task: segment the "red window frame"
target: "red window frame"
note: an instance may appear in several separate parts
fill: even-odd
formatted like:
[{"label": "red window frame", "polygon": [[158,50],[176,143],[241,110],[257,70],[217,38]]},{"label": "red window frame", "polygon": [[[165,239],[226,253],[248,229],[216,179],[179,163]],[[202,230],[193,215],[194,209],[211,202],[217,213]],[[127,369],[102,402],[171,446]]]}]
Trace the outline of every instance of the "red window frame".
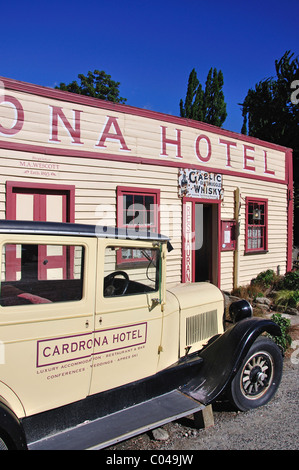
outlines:
[{"label": "red window frame", "polygon": [[[69,185],[26,182],[20,181],[6,181],[6,219],[11,220],[16,220],[16,211],[17,207],[16,194],[30,194],[34,196],[33,217],[33,221],[47,221],[46,206],[46,199],[47,195],[58,195],[62,196],[62,210],[63,222],[74,222],[75,216],[75,185]],[[73,249],[70,250],[70,256],[67,256],[66,246],[63,249],[63,255],[50,258],[46,256],[45,248],[40,244],[39,251],[39,256],[44,259],[47,258],[49,263],[39,266],[39,274],[42,278],[46,278],[47,269],[57,267],[63,266],[64,273],[68,268],[72,273],[74,260]],[[7,264],[10,277],[11,280],[15,280],[16,273],[16,269],[20,270],[20,262],[12,252],[8,253],[9,260]]]},{"label": "red window frame", "polygon": [[268,251],[268,199],[263,199],[247,197],[246,200],[246,219],[245,242],[245,253],[257,253],[264,252]]},{"label": "red window frame", "polygon": [[[134,229],[138,227],[142,230],[159,233],[160,229],[160,189],[127,187],[119,186],[117,189],[117,226],[120,228],[125,228]],[[133,267],[134,264],[147,261],[146,257],[141,257],[123,258],[123,254],[120,250],[117,254],[117,264],[122,266],[125,264]],[[136,224],[131,222],[136,218],[136,213],[138,213],[137,219],[138,223]],[[132,217],[134,218],[129,222],[125,219]],[[144,223],[139,223],[142,218]],[[152,198],[153,204],[149,204]],[[132,213],[126,215],[126,211]]]}]

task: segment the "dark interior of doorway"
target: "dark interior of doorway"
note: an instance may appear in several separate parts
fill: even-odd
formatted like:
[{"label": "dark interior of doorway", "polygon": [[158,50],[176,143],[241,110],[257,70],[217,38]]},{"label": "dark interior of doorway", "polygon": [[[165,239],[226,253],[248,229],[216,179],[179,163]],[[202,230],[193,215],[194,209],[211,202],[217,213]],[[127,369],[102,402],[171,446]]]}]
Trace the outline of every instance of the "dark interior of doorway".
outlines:
[{"label": "dark interior of doorway", "polygon": [[[215,284],[213,265],[213,252],[216,257],[217,256],[217,252],[213,246],[215,237],[213,235],[213,228],[215,225],[213,220],[213,216],[215,213],[216,206],[215,208],[213,204],[203,204],[202,223],[202,235],[202,243],[200,248],[196,249],[195,254],[195,282],[203,282],[207,281]],[[199,230],[199,225],[200,224],[196,223],[197,230]]]},{"label": "dark interior of doorway", "polygon": [[22,281],[27,280],[25,281],[32,280],[38,280],[38,266],[37,262],[38,258],[38,245],[31,245],[22,245],[21,268],[22,277]]}]

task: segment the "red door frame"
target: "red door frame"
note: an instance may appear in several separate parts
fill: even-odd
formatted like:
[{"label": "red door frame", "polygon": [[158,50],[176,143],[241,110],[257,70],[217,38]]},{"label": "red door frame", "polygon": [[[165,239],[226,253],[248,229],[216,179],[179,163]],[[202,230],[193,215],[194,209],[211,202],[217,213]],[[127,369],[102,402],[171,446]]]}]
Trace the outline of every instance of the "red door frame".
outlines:
[{"label": "red door frame", "polygon": [[186,258],[191,254],[187,253],[186,246],[185,234],[184,232],[186,224],[186,203],[189,202],[192,204],[191,224],[192,240],[192,251],[191,255],[192,267],[191,282],[195,282],[195,252],[194,248],[195,238],[195,203],[208,204],[217,204],[217,228],[218,232],[217,261],[217,285],[220,289],[221,279],[221,236],[221,200],[193,198],[183,198],[182,215],[183,222],[182,227],[183,227],[182,234],[182,282],[184,283],[189,281],[186,271]]},{"label": "red door frame", "polygon": [[[37,183],[14,181],[6,181],[6,220],[16,220],[16,194],[19,192],[24,192],[30,194],[35,193],[40,195],[44,194],[45,196],[48,194],[66,195],[65,206],[63,211],[66,215],[66,222],[70,222],[73,223],[75,219],[75,186],[73,185],[49,184]],[[42,218],[44,214],[38,214],[37,220],[46,220]]]}]

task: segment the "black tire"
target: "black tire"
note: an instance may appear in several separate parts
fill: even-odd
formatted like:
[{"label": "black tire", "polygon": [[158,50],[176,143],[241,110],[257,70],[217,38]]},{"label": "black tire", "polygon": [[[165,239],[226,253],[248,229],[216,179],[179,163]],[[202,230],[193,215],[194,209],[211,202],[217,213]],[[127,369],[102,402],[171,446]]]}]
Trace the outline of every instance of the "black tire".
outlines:
[{"label": "black tire", "polygon": [[7,407],[4,403],[0,403],[0,450],[26,450],[27,448],[26,437],[22,425],[20,421],[10,408]]},{"label": "black tire", "polygon": [[254,342],[235,376],[229,385],[227,392],[228,397],[233,406],[242,411],[247,411],[264,405],[270,401],[278,389],[282,375],[283,363],[283,359],[281,351],[277,345],[267,337],[261,336]]},{"label": "black tire", "polygon": [[7,450],[14,449],[14,447],[11,443],[10,439],[7,437],[5,433],[0,433],[0,451],[3,450]]}]

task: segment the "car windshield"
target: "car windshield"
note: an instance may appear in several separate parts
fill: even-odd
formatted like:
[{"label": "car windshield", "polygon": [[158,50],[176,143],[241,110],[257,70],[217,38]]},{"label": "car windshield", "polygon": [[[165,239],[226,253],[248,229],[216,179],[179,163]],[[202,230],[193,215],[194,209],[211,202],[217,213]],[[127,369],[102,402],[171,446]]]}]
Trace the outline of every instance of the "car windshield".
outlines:
[{"label": "car windshield", "polygon": [[107,246],[105,253],[104,278],[104,296],[108,297],[139,294],[150,292],[154,292],[159,290],[160,269],[160,248],[127,247],[113,246]]}]

